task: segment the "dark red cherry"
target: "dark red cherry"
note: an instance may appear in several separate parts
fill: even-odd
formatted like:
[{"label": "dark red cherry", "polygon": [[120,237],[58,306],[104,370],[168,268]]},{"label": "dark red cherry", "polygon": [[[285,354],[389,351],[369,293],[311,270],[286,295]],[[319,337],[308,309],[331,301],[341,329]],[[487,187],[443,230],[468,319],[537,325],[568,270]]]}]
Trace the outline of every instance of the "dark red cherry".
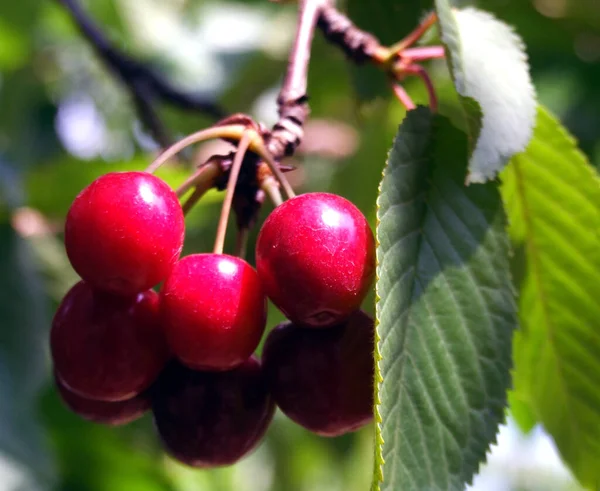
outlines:
[{"label": "dark red cherry", "polygon": [[273,416],[274,404],[266,386],[259,361],[252,357],[233,370],[224,372],[201,372],[193,371],[175,362],[166,369],[153,392],[153,412],[156,426],[164,446],[173,457],[190,466],[208,468],[233,464],[253,450],[261,440]]},{"label": "dark red cherry", "polygon": [[171,350],[184,364],[194,369],[213,370],[228,370],[243,363],[254,351],[260,342],[266,323],[266,300],[256,271],[242,259],[222,254],[195,254],[182,258],[164,283],[160,293],[162,318]]},{"label": "dark red cherry", "polygon": [[111,426],[118,426],[127,424],[138,419],[142,416],[150,409],[151,405],[150,397],[147,393],[143,393],[130,399],[117,402],[108,402],[88,399],[81,397],[68,389],[55,374],[55,383],[58,392],[65,405],[73,412],[86,420],[93,422]]},{"label": "dark red cherry", "polygon": [[128,295],[145,291],[164,280],[179,257],[182,249],[184,236],[184,219],[182,209],[174,192],[163,180],[144,172],[108,173],[95,180],[76,197],[68,213],[65,228],[65,244],[68,257],[74,269],[86,281],[97,288],[119,294]]},{"label": "dark red cherry", "polygon": [[263,367],[269,388],[278,406],[292,420],[311,431],[323,436],[338,436],[355,430],[371,421],[373,416],[374,342],[374,321],[362,311],[356,311],[344,323],[328,329],[308,329],[296,326],[288,322],[280,324],[268,335],[263,352]]},{"label": "dark red cherry", "polygon": [[293,198],[276,207],[266,220],[259,234],[256,249],[256,264],[258,273],[267,295],[280,310],[293,322],[307,326],[322,327],[338,323],[359,308],[373,282],[375,271],[375,247],[373,234],[363,214],[351,202],[340,196],[324,193],[308,193]]},{"label": "dark red cherry", "polygon": [[159,320],[158,294],[150,290],[130,297],[122,297],[95,290],[85,282],[78,282],[66,295],[55,314],[50,335],[51,350],[57,374],[68,389],[85,398],[107,401],[120,401],[129,399],[139,394],[152,384],[166,363],[168,356],[167,344]]}]

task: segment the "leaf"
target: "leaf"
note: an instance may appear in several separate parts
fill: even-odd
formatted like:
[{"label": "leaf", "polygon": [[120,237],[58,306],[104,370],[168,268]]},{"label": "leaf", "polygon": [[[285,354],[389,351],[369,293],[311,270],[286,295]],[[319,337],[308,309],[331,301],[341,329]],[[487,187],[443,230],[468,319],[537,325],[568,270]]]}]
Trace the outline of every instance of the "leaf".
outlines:
[{"label": "leaf", "polygon": [[374,488],[384,490],[458,490],[471,480],[481,464],[503,418],[510,377],[512,331],[516,325],[516,311],[509,271],[508,242],[505,232],[505,217],[496,183],[466,187],[463,182],[467,164],[466,135],[451,126],[447,119],[432,115],[426,108],[409,112],[394,142],[380,187],[378,202],[377,359],[377,404],[378,464],[384,463],[375,476]]},{"label": "leaf", "polygon": [[596,490],[600,485],[600,345],[600,304],[598,300],[600,289],[600,180],[597,173],[578,149],[573,139],[547,111],[540,107],[534,137],[525,153],[515,156],[502,175],[502,193],[510,224],[509,233],[516,249],[522,251],[522,278],[520,284],[520,318],[522,329],[516,334],[514,348],[515,369],[514,374],[515,398],[526,402],[536,417],[553,437],[563,458],[583,485]]},{"label": "leaf", "polygon": [[528,402],[519,398],[518,394],[511,390],[508,397],[510,410],[510,415],[515,422],[517,423],[518,427],[523,434],[529,434],[535,427],[538,422],[534,413]]},{"label": "leaf", "polygon": [[446,48],[448,61],[456,89],[460,97],[466,116],[471,149],[467,182],[481,183],[493,178],[503,169],[513,155],[524,150],[531,138],[535,121],[536,102],[535,91],[530,78],[529,67],[522,40],[510,27],[486,12],[471,8],[456,10],[451,8],[449,0],[435,0],[442,40]]}]

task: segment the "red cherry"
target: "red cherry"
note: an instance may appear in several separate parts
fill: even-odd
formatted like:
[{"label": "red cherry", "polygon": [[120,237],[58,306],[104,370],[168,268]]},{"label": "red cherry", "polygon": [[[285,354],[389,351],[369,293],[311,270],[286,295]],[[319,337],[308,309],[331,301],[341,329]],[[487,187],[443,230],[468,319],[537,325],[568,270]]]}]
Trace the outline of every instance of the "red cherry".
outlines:
[{"label": "red cherry", "polygon": [[329,329],[308,329],[285,322],[276,327],[268,336],[263,351],[263,367],[269,388],[278,406],[292,420],[311,431],[323,436],[338,436],[355,430],[371,421],[373,416],[374,344],[374,321],[362,311],[357,311],[344,323]]},{"label": "red cherry", "polygon": [[332,325],[342,320],[359,308],[373,282],[375,271],[375,247],[373,234],[363,214],[351,202],[340,196],[324,193],[308,193],[291,199],[276,207],[266,220],[260,232],[256,247],[256,264],[258,273],[267,295],[280,310],[293,322],[307,326],[321,327]]},{"label": "red cherry", "polygon": [[159,323],[158,295],[150,290],[131,297],[121,297],[95,290],[84,282],[78,282],[66,295],[55,314],[50,335],[51,350],[57,374],[69,390],[84,398],[108,401],[120,401],[129,399],[139,394],[151,385],[165,365],[168,355],[163,331]]},{"label": "red cherry", "polygon": [[65,244],[68,257],[73,267],[82,278],[97,288],[119,294],[128,295],[144,291],[154,286],[166,278],[181,253],[184,236],[184,219],[182,209],[174,192],[163,180],[144,172],[108,173],[95,180],[76,197],[68,213],[65,228]]},{"label": "red cherry", "polygon": [[256,271],[245,261],[236,257],[220,254],[194,254],[183,258],[178,262],[164,284],[160,292],[162,317],[171,350],[184,364],[194,369],[215,370],[228,370],[243,363],[254,351],[260,342],[266,323],[266,300]]},{"label": "red cherry", "polygon": [[65,405],[72,411],[84,419],[93,422],[111,426],[118,426],[127,424],[138,419],[146,413],[151,408],[151,403],[150,398],[147,393],[143,393],[130,399],[117,402],[109,402],[87,399],[81,397],[68,389],[55,374],[55,383],[58,392]]},{"label": "red cherry", "polygon": [[267,389],[259,361],[252,357],[233,370],[224,372],[195,372],[177,363],[172,363],[162,375],[153,393],[153,411],[156,427],[167,450],[173,457],[190,466],[205,468],[229,465],[241,459],[258,445],[273,417],[274,405]]}]

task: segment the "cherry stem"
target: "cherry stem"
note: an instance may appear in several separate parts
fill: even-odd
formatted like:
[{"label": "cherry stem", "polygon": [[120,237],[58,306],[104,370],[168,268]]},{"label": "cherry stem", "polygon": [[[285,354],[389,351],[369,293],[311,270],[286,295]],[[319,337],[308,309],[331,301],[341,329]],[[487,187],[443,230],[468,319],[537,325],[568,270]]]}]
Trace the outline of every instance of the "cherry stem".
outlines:
[{"label": "cherry stem", "polygon": [[394,92],[396,96],[405,107],[408,110],[414,110],[416,107],[416,105],[402,86],[396,83],[393,83],[392,86]]},{"label": "cherry stem", "polygon": [[206,193],[207,189],[200,188],[196,188],[194,191],[183,204],[182,209],[185,216],[202,197]]},{"label": "cherry stem", "polygon": [[245,259],[247,249],[249,230],[246,226],[242,228],[239,228],[237,233],[236,240],[236,245],[235,250],[238,257]]},{"label": "cherry stem", "polygon": [[283,203],[283,199],[277,182],[272,176],[268,176],[261,182],[261,188],[269,197],[275,207],[279,206]]},{"label": "cherry stem", "polygon": [[241,167],[245,154],[249,147],[252,140],[252,135],[248,132],[244,132],[239,142],[238,146],[231,169],[227,185],[225,198],[223,204],[219,221],[213,252],[216,254],[222,254],[223,252],[228,220]]},{"label": "cherry stem", "polygon": [[265,146],[263,142],[255,143],[254,148],[255,146],[256,151],[260,156],[267,164],[269,168],[277,180],[283,188],[288,198],[292,198],[295,197],[295,193],[289,182],[283,173],[279,168],[277,163],[270,152]]},{"label": "cherry stem", "polygon": [[209,161],[202,165],[176,189],[176,195],[180,198],[187,193],[190,189],[194,187],[196,188],[196,192],[200,189],[202,189],[204,193],[214,186],[216,178],[221,175],[222,171],[221,167],[213,161]]},{"label": "cherry stem", "polygon": [[389,48],[390,57],[403,52],[407,48],[412,45],[422,37],[437,21],[437,13],[432,12],[419,24],[415,30],[414,30],[403,39]]},{"label": "cherry stem", "polygon": [[404,59],[408,59],[411,61],[423,61],[432,59],[443,58],[445,57],[445,48],[442,46],[424,46],[426,47],[409,48],[404,50],[400,56]]},{"label": "cherry stem", "polygon": [[403,68],[403,73],[408,74],[415,75],[421,78],[425,84],[429,95],[430,107],[433,112],[437,112],[438,106],[437,96],[436,95],[432,80],[426,70],[422,66],[418,65],[409,65]]},{"label": "cherry stem", "polygon": [[153,173],[172,157],[188,146],[205,140],[219,138],[227,138],[239,140],[246,129],[244,125],[230,125],[226,126],[217,126],[196,132],[185,137],[169,147],[165,150],[144,170],[149,173]]}]

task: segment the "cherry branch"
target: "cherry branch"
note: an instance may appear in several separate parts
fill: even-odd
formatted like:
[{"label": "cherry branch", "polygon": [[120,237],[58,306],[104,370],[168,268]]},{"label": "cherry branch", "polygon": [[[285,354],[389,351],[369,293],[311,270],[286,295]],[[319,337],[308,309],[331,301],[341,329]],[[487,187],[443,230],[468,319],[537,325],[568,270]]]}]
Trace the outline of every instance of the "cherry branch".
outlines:
[{"label": "cherry branch", "polygon": [[213,101],[203,96],[184,92],[174,87],[161,75],[143,63],[135,59],[113,46],[101,30],[87,15],[76,0],[57,0],[69,13],[82,34],[92,46],[100,58],[111,72],[117,76],[129,90],[141,120],[161,146],[165,147],[170,144],[170,138],[155,109],[155,101],[159,100],[188,111],[196,111],[215,118],[223,117],[224,111]]},{"label": "cherry branch", "polygon": [[277,100],[279,108],[279,119],[272,129],[267,142],[267,148],[276,160],[292,155],[304,136],[304,125],[309,113],[307,90],[308,67],[310,59],[312,42],[318,19],[324,9],[331,5],[331,0],[300,0],[297,27],[294,43],[290,54],[285,78]]},{"label": "cherry branch", "polygon": [[322,32],[325,38],[332,44],[338,47],[353,61],[360,64],[365,62],[375,60],[377,53],[384,49],[376,37],[370,33],[360,29],[345,15],[341,12],[337,10],[333,4],[327,4],[321,9],[318,21],[317,26]]},{"label": "cherry branch", "polygon": [[317,25],[327,40],[331,43],[342,49],[349,59],[358,64],[368,62],[381,66],[391,77],[393,90],[397,97],[408,110],[414,109],[415,105],[406,92],[398,83],[407,76],[412,75],[421,78],[427,89],[432,110],[437,110],[437,98],[430,78],[426,70],[413,62],[445,57],[445,51],[443,46],[435,46],[411,48],[437,21],[437,15],[433,12],[426,16],[420,24],[402,40],[389,47],[380,44],[379,40],[372,34],[360,29],[345,15],[337,10],[333,4],[327,4],[321,10]]}]

